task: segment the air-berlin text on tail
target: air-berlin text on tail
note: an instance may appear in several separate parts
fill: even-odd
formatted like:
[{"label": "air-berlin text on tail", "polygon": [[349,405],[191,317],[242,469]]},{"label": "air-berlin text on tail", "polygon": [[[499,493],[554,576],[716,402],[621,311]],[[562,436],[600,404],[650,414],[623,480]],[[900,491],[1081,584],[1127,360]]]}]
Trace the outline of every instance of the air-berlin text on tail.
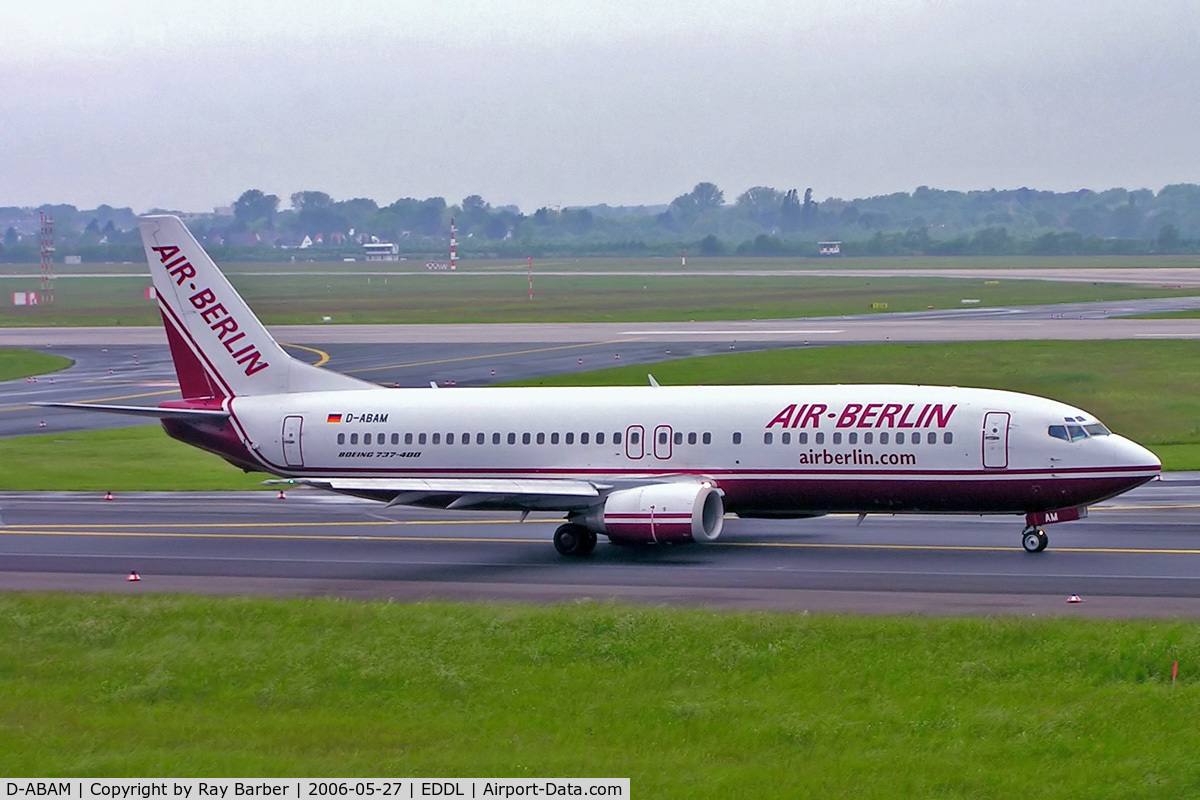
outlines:
[{"label": "air-berlin text on tail", "polygon": [[940,403],[848,403],[840,407],[832,407],[819,403],[796,404],[792,403],[781,410],[764,426],[769,429],[777,426],[784,429],[801,428],[819,429],[826,423],[825,427],[842,428],[944,428],[948,426],[958,404],[945,405]]},{"label": "air-berlin text on tail", "polygon": [[177,245],[151,247],[159,255],[161,264],[182,288],[186,281],[188,290],[195,292],[187,298],[192,306],[200,312],[201,318],[217,336],[222,345],[238,364],[242,365],[245,375],[250,376],[270,366],[254,343],[245,341],[246,333],[240,330],[237,322],[228,312],[224,305],[218,301],[213,291],[206,287],[198,288],[193,280],[198,274]]}]

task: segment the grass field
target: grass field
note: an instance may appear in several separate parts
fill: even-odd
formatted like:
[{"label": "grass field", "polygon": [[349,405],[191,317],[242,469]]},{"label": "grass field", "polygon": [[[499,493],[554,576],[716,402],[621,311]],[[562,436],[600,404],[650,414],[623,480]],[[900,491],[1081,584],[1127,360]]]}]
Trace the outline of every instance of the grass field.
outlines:
[{"label": "grass field", "polygon": [[[1103,622],[1068,619],[876,619],[633,608],[585,603],[545,607],[145,597],[36,596],[0,595],[0,770],[10,776],[569,776],[630,777],[633,796],[653,798],[805,797],[1178,798],[1200,796],[1200,628],[1189,622]],[[1172,687],[1172,663],[1179,661],[1180,681]]]},{"label": "grass field", "polygon": [[[1072,403],[1098,416],[1111,428],[1155,450],[1168,470],[1200,470],[1200,344],[1188,341],[1126,341],[1060,342],[1046,341],[906,345],[900,344],[799,349],[722,355],[619,368],[531,381],[532,385],[644,385],[649,371],[664,385],[776,383],[916,383],[992,387],[1033,393]],[[83,491],[259,489],[263,474],[245,474],[217,458],[167,438],[157,425],[74,434],[52,434],[0,440],[0,490],[50,490],[68,487]]]},{"label": "grass field", "polygon": [[25,349],[5,348],[0,348],[0,381],[13,380],[35,375],[41,375],[58,371],[70,366],[71,362],[67,359],[59,356],[31,351]]},{"label": "grass field", "polygon": [[[690,253],[685,266],[681,266],[679,256],[534,258],[534,271],[590,271],[623,272],[654,270],[724,271],[729,270],[807,270],[984,269],[991,270],[1036,269],[1200,268],[1200,255],[1080,256],[923,256],[810,258],[790,257],[702,257]],[[428,273],[423,257],[400,262],[381,262],[321,260],[309,252],[292,261],[246,261],[217,259],[220,268],[230,274],[346,271],[387,273],[396,272]],[[58,276],[144,272],[147,264],[141,260],[134,262],[85,263],[80,265],[55,264],[54,270]],[[464,272],[527,271],[526,258],[479,258],[462,251],[460,242],[459,271]],[[40,264],[33,263],[0,265],[0,274],[39,275]]]},{"label": "grass field", "polygon": [[[979,299],[981,307],[1088,301],[1106,301],[1196,295],[1195,290],[1110,284],[965,280],[887,277],[878,279],[811,277],[796,274],[773,276],[658,276],[612,275],[543,276],[536,278],[534,301],[529,301],[526,275],[434,274],[423,272],[396,276],[230,275],[232,284],[267,324],[314,324],[329,316],[334,323],[454,323],[585,321],[662,321],[787,318],[802,316],[858,314],[962,307],[962,299]],[[56,282],[54,305],[14,309],[0,317],[2,326],[120,326],[161,324],[156,305],[143,297],[148,277],[62,278]],[[21,280],[0,278],[0,295],[25,288]]]}]

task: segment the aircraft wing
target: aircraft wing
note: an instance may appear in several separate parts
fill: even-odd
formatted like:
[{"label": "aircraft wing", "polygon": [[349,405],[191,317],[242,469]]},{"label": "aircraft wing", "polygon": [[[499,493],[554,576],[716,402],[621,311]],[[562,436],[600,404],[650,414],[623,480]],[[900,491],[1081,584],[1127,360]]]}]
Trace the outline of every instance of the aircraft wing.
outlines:
[{"label": "aircraft wing", "polygon": [[514,480],[492,479],[336,478],[301,478],[265,481],[271,485],[309,485],[351,495],[385,500],[389,506],[413,505],[451,509],[577,510],[597,505],[601,495],[612,486],[570,479],[528,479]]},{"label": "aircraft wing", "polygon": [[62,408],[140,416],[147,416],[162,419],[170,418],[177,419],[225,419],[230,416],[229,412],[218,409],[167,408],[152,406],[130,406],[99,404],[59,402],[34,402],[29,405],[43,407]]}]

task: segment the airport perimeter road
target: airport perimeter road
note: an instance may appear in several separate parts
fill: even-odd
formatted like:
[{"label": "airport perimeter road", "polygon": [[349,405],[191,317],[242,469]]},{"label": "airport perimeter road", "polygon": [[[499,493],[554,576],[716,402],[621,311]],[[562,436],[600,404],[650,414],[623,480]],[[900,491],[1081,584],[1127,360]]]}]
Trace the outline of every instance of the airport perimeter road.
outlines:
[{"label": "airport perimeter road", "polygon": [[[412,599],[483,599],[525,601],[617,600],[656,604],[873,613],[985,614],[1063,614],[1117,617],[1200,616],[1200,504],[1195,504],[1196,474],[1173,476],[1094,509],[1088,520],[1050,527],[1050,549],[1034,556],[1020,550],[1020,519],[1012,517],[868,517],[861,526],[848,516],[796,521],[729,520],[721,540],[708,546],[616,547],[604,541],[588,559],[564,559],[555,553],[550,537],[558,520],[535,517],[521,524],[515,514],[444,512],[398,509],[310,491],[216,495],[156,494],[121,496],[107,502],[98,495],[38,493],[0,495],[0,589],[295,595]],[[128,571],[137,569],[143,581],[127,583]],[[1073,592],[1085,602],[1067,604]]]}]

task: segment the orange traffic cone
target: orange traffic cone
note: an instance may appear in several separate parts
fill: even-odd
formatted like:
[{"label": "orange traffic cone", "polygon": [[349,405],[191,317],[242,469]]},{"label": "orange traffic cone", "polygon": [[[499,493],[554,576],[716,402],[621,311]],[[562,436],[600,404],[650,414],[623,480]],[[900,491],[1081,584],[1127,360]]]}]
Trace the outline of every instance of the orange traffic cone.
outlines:
[{"label": "orange traffic cone", "polygon": [[127,582],[137,582],[142,581],[136,570],[131,571],[127,577]]},{"label": "orange traffic cone", "polygon": [[285,491],[281,489],[279,492],[278,497],[281,500],[286,499]]},{"label": "orange traffic cone", "polygon": [[111,491],[106,491],[104,499],[107,501],[111,501],[115,499]]},{"label": "orange traffic cone", "polygon": [[1072,594],[1068,599],[1067,603],[1080,603],[1083,601],[1078,594]]}]

